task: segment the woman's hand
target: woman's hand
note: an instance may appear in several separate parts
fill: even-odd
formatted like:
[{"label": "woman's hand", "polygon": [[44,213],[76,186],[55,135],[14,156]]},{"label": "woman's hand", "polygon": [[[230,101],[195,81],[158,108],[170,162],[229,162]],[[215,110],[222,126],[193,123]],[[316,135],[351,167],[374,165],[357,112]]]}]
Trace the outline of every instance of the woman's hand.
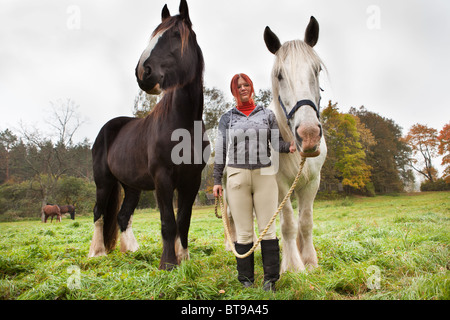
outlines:
[{"label": "woman's hand", "polygon": [[214,185],[213,189],[213,193],[215,197],[222,196],[223,188],[222,190],[222,185]]},{"label": "woman's hand", "polygon": [[295,141],[291,141],[291,144],[289,149],[290,153],[293,153],[297,150],[296,147]]}]

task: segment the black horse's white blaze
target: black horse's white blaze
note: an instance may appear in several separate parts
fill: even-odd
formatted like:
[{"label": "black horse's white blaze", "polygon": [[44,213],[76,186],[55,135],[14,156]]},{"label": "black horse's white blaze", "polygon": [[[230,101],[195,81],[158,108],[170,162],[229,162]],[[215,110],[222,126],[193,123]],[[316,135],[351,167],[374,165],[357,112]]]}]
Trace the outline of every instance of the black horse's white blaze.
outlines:
[{"label": "black horse's white blaze", "polygon": [[147,47],[142,53],[138,63],[137,71],[137,75],[141,81],[142,79],[143,81],[144,72],[145,72],[144,68],[144,64],[146,60],[150,57],[152,52],[154,48],[157,44],[160,39],[164,34],[165,30],[163,30],[158,33],[151,38]]}]

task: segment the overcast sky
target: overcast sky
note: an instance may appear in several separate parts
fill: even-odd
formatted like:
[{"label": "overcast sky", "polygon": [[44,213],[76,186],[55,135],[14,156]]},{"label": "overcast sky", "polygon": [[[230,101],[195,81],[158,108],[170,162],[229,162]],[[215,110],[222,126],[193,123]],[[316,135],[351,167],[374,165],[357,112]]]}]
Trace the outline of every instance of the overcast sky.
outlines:
[{"label": "overcast sky", "polygon": [[[264,45],[263,36],[264,27],[269,25],[282,41],[302,39],[311,15],[315,16],[320,25],[319,41],[315,49],[327,66],[330,78],[322,77],[324,89],[322,107],[331,99],[345,112],[351,107],[365,106],[369,110],[391,119],[403,127],[404,133],[416,122],[440,129],[450,120],[449,92],[450,52],[450,0],[369,0],[316,0],[312,1],[290,0],[188,0],[191,19],[205,58],[205,86],[221,89],[231,101],[228,84],[235,73],[243,72],[252,77],[256,90],[270,88],[270,74],[274,58]],[[135,66],[155,27],[160,23],[161,9],[166,2],[172,15],[178,14],[179,0],[69,0],[0,0],[0,130],[19,128],[19,121],[45,130],[43,119],[51,113],[51,101],[69,98],[80,106],[78,111],[87,122],[82,126],[76,138],[77,142],[86,137],[92,142],[103,124],[113,117],[132,114],[134,99],[139,90],[134,73]]]}]

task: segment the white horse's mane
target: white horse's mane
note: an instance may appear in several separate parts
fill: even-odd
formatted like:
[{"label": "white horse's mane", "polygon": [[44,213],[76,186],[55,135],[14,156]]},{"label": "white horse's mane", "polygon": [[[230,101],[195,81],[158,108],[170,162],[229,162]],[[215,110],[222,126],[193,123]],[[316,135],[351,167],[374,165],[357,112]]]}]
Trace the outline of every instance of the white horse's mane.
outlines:
[{"label": "white horse's mane", "polygon": [[[321,70],[327,71],[326,67],[323,62],[313,48],[301,40],[291,40],[293,41],[288,41],[283,44],[276,53],[276,57],[272,71],[272,80],[273,88],[272,93],[275,100],[278,96],[279,92],[276,84],[279,83],[278,76],[281,72],[284,76],[288,76],[289,74],[288,70],[298,70],[298,64],[306,64],[310,66],[313,75],[317,78]],[[290,63],[287,66],[285,62],[290,55],[297,57],[303,57],[303,59],[289,59]],[[290,77],[286,77],[290,87],[293,89],[295,85]]]}]

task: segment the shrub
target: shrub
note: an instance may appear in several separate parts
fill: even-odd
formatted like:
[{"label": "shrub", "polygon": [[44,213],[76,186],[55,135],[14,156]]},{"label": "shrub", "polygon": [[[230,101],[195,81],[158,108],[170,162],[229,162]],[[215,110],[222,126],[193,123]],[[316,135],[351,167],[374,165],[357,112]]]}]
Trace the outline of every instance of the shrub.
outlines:
[{"label": "shrub", "polygon": [[[26,217],[41,217],[42,196],[41,191],[36,185],[36,182],[29,180],[18,183],[8,182],[0,185],[0,220],[13,220]],[[51,193],[47,195],[47,202],[60,205],[64,205],[68,204],[75,205],[77,214],[92,212],[95,202],[95,185],[91,182],[87,181],[83,179],[69,176],[64,176],[60,178],[56,187]]]},{"label": "shrub", "polygon": [[151,209],[157,208],[157,203],[155,198],[154,191],[142,191],[140,197],[139,202],[137,208],[140,209],[149,208],[153,208]]},{"label": "shrub", "polygon": [[207,205],[208,200],[206,194],[206,192],[204,191],[199,191],[198,194],[197,198],[198,200],[198,205],[202,206]]},{"label": "shrub", "polygon": [[439,179],[435,181],[434,182],[426,181],[421,184],[420,189],[422,191],[449,191],[450,189],[450,183],[448,183],[444,180],[443,179]]}]

